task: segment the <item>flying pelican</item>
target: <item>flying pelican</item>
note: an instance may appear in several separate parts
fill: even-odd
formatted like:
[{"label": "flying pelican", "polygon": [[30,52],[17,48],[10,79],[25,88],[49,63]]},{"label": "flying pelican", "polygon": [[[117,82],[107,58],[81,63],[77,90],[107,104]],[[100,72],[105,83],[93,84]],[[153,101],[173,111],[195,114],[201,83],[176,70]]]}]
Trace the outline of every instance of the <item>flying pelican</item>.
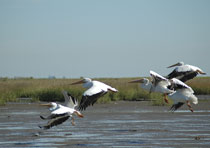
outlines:
[{"label": "flying pelican", "polygon": [[166,76],[167,80],[168,79],[176,78],[182,81],[183,82],[187,81],[188,80],[192,79],[198,75],[199,74],[205,75],[206,73],[204,72],[199,68],[198,67],[186,64],[183,63],[185,62],[179,62],[175,64],[168,67],[166,68],[169,68],[177,66],[171,73]]},{"label": "flying pelican", "polygon": [[89,79],[91,78],[85,78],[77,82],[72,83],[71,85],[79,84],[83,84],[83,87],[88,89],[83,93],[83,94],[82,98],[80,102],[80,104],[78,108],[80,110],[85,110],[89,105],[93,105],[98,99],[100,97],[104,95],[109,91],[116,92],[118,92],[118,90],[112,87],[101,82],[94,80]]},{"label": "flying pelican", "polygon": [[173,86],[173,87],[175,90],[176,91],[168,95],[170,99],[171,98],[174,102],[174,103],[170,109],[172,111],[174,111],[181,107],[184,103],[185,102],[187,103],[187,107],[188,106],[190,111],[193,112],[192,106],[191,106],[190,102],[192,102],[194,104],[198,104],[198,100],[196,96],[195,97],[194,92],[191,87],[179,80],[175,78],[174,78],[170,80],[172,81],[171,82]]},{"label": "flying pelican", "polygon": [[141,83],[141,85],[140,85],[143,89],[147,90],[151,93],[152,92],[156,92],[163,93],[164,95],[164,100],[167,104],[168,103],[167,94],[169,94],[175,91],[172,90],[170,89],[169,88],[171,84],[171,82],[167,79],[157,73],[153,71],[150,71],[151,79],[152,79],[151,82],[146,78],[145,78],[138,80],[131,81],[128,83]]},{"label": "flying pelican", "polygon": [[61,124],[66,121],[70,116],[72,120],[72,125],[75,125],[74,122],[73,114],[77,115],[77,116],[82,118],[83,116],[80,112],[75,109],[75,108],[78,104],[78,103],[77,99],[72,96],[65,91],[62,91],[63,94],[65,99],[65,106],[61,105],[62,104],[58,104],[54,102],[53,102],[46,104],[41,104],[42,106],[46,106],[50,107],[50,111],[52,111],[50,116],[46,117],[40,116],[40,118],[44,120],[49,119],[50,121],[46,124],[48,125],[43,126],[39,126],[39,127],[44,129],[48,129],[54,126]]}]

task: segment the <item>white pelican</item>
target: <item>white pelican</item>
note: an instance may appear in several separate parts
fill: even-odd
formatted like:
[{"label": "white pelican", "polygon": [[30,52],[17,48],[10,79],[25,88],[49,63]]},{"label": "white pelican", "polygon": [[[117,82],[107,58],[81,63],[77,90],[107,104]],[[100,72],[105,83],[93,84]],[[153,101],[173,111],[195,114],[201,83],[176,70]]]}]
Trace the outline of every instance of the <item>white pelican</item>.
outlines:
[{"label": "white pelican", "polygon": [[190,104],[191,101],[193,104],[198,104],[198,100],[196,96],[195,97],[194,92],[191,87],[187,85],[181,81],[175,78],[174,78],[172,79],[171,80],[172,84],[174,89],[175,89],[175,92],[172,93],[168,95],[170,99],[171,98],[174,102],[174,103],[170,109],[172,111],[174,111],[181,107],[184,103],[185,102],[187,102],[187,104],[189,108],[190,111],[193,112],[192,106]]},{"label": "white pelican", "polygon": [[151,82],[146,78],[144,78],[139,80],[135,80],[128,83],[141,83],[141,85],[140,85],[142,88],[151,92],[156,92],[163,93],[164,95],[164,99],[166,103],[168,103],[167,94],[169,94],[175,91],[172,90],[170,89],[169,88],[171,84],[171,82],[167,79],[153,71],[150,71],[151,78],[152,78]]},{"label": "white pelican", "polygon": [[94,80],[89,79],[91,78],[85,78],[77,82],[70,84],[72,85],[79,84],[83,84],[83,87],[88,89],[83,93],[83,95],[81,101],[80,100],[79,110],[85,110],[89,105],[93,105],[98,99],[100,97],[104,95],[109,91],[116,92],[118,92],[118,90],[112,87],[101,82]]},{"label": "white pelican", "polygon": [[176,78],[182,81],[183,82],[187,81],[188,80],[192,79],[198,75],[199,74],[205,75],[206,73],[204,72],[199,68],[198,67],[186,64],[183,63],[185,62],[179,62],[176,64],[172,65],[166,68],[169,68],[177,66],[171,73],[166,76],[167,80],[168,79]]},{"label": "white pelican", "polygon": [[58,104],[54,102],[53,102],[46,104],[41,104],[42,106],[46,106],[50,107],[50,111],[52,111],[50,116],[46,117],[40,116],[40,118],[44,120],[49,119],[51,120],[46,124],[48,125],[43,126],[39,126],[39,127],[44,129],[48,129],[54,126],[61,124],[66,121],[70,116],[72,120],[72,125],[75,125],[74,122],[73,114],[76,114],[77,116],[82,118],[83,116],[80,112],[75,109],[75,108],[78,104],[78,101],[72,96],[65,91],[62,91],[63,94],[65,99],[65,106],[61,105],[62,104]]}]

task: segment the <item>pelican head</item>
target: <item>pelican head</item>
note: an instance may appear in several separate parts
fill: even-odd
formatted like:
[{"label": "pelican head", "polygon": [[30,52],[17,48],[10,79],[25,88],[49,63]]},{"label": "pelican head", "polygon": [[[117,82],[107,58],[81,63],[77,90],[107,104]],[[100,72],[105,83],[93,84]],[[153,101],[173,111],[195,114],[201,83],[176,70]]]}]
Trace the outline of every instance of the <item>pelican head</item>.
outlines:
[{"label": "pelican head", "polygon": [[55,110],[58,106],[58,104],[54,102],[49,102],[51,103],[44,104],[40,104],[41,106],[45,106],[50,107],[50,110]]},{"label": "pelican head", "polygon": [[184,65],[184,62],[179,62],[177,63],[172,65],[166,68],[176,67],[174,66],[180,66]]}]

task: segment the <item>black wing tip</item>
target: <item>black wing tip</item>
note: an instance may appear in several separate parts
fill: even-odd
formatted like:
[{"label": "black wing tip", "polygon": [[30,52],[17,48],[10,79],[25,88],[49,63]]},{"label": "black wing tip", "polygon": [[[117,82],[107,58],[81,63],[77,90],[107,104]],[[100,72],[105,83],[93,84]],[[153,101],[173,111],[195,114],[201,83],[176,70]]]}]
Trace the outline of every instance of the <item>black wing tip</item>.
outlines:
[{"label": "black wing tip", "polygon": [[89,106],[89,105],[88,101],[89,103],[88,97],[83,95],[79,105],[78,110],[81,111],[86,110],[87,106]]},{"label": "black wing tip", "polygon": [[48,126],[43,126],[39,125],[38,127],[45,130],[50,129],[50,127]]},{"label": "black wing tip", "polygon": [[46,118],[40,115],[40,118],[44,120],[46,119]]},{"label": "black wing tip", "polygon": [[[64,114],[55,115],[51,116],[53,118],[49,118],[52,120],[48,121],[47,125],[42,126],[40,125],[39,124],[39,128],[47,130],[45,129],[49,129],[53,127],[61,124],[67,120],[68,120],[69,116],[70,117],[68,113],[64,113]],[[48,119],[47,117],[46,119]]]},{"label": "black wing tip", "polygon": [[170,109],[168,110],[172,112],[173,112],[180,108],[183,104],[184,106],[184,103],[183,102],[179,102],[177,103],[172,105]]},{"label": "black wing tip", "polygon": [[198,75],[198,73],[196,72],[192,72],[188,73],[181,78],[180,77],[180,81],[185,82],[192,79]]},{"label": "black wing tip", "polygon": [[169,74],[168,74],[167,78],[169,79],[176,78],[183,82],[185,82],[192,79],[198,75],[199,74],[195,71],[192,71],[178,72],[175,70],[174,70]]},{"label": "black wing tip", "polygon": [[107,93],[108,92],[102,91],[98,93],[91,96],[87,96],[83,95],[81,100],[79,104],[80,104],[78,108],[80,111],[85,110],[86,110],[87,107],[91,105],[93,106],[97,101],[98,99]]},{"label": "black wing tip", "polygon": [[85,106],[81,104],[80,104],[78,108],[79,111],[83,111],[87,109],[85,108],[89,107],[87,105]]},{"label": "black wing tip", "polygon": [[79,111],[82,111],[87,110],[85,108],[81,107],[78,108]]}]

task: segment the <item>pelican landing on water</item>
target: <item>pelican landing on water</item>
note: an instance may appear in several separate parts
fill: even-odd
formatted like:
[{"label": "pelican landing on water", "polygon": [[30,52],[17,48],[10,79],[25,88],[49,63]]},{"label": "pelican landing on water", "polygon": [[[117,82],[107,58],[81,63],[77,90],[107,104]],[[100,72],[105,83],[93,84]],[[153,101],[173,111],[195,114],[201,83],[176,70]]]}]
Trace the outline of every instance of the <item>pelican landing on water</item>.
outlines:
[{"label": "pelican landing on water", "polygon": [[173,93],[174,91],[170,89],[171,82],[167,79],[157,73],[153,71],[150,71],[151,79],[151,81],[148,80],[150,79],[145,78],[137,80],[131,81],[128,83],[141,83],[140,86],[142,88],[149,91],[150,93],[152,92],[156,92],[163,93],[164,95],[164,99],[166,103],[168,103],[167,94]]},{"label": "pelican landing on water", "polygon": [[53,102],[46,104],[41,104],[42,106],[46,106],[50,107],[50,111],[52,111],[50,116],[46,117],[46,118],[42,116],[39,117],[44,120],[48,120],[50,121],[46,124],[48,125],[40,126],[39,127],[44,129],[48,129],[54,126],[56,126],[63,123],[64,122],[69,119],[70,116],[71,118],[72,125],[75,125],[74,120],[73,114],[77,115],[77,116],[82,118],[83,116],[80,112],[75,109],[75,108],[78,104],[78,103],[77,99],[70,95],[68,92],[64,91],[61,93],[63,93],[65,100],[65,106],[57,103]]},{"label": "pelican landing on water", "polygon": [[83,94],[82,98],[80,102],[80,104],[78,108],[80,110],[84,110],[89,106],[94,104],[100,97],[104,95],[109,91],[114,92],[118,92],[118,90],[108,85],[101,82],[94,80],[89,79],[91,78],[85,78],[77,82],[72,83],[71,85],[79,84],[83,84],[83,87],[88,89],[83,93]]},{"label": "pelican landing on water", "polygon": [[188,80],[192,79],[198,75],[199,74],[205,75],[206,73],[204,72],[199,68],[198,67],[186,64],[183,63],[185,62],[179,62],[176,64],[172,65],[166,68],[169,68],[177,66],[171,73],[166,76],[167,79],[177,78],[178,79],[182,81],[182,82],[186,82]]}]

